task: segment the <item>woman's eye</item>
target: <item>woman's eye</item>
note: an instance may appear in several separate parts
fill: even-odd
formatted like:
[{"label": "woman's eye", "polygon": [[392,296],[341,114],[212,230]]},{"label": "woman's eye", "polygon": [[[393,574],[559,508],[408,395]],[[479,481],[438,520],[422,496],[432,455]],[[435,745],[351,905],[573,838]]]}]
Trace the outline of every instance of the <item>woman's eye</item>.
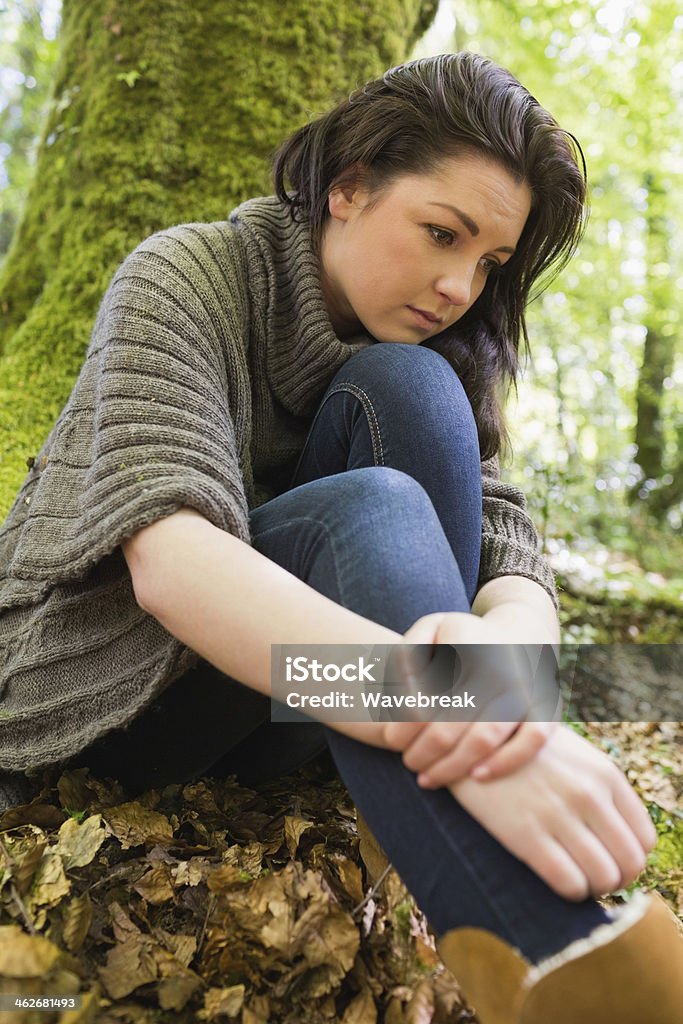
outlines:
[{"label": "woman's eye", "polygon": [[497,270],[502,269],[501,264],[496,260],[484,257],[480,262],[483,270],[487,275]]},{"label": "woman's eye", "polygon": [[437,244],[442,246],[451,245],[453,242],[455,237],[453,232],[439,228],[433,225],[428,225],[428,230],[433,239]]}]

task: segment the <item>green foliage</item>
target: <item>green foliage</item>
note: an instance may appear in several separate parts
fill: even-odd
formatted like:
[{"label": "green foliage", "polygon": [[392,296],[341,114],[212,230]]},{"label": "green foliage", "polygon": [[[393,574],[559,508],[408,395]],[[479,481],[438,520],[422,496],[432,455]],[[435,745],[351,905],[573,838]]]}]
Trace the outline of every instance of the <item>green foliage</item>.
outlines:
[{"label": "green foliage", "polygon": [[[459,45],[486,53],[510,69],[582,144],[587,159],[593,209],[578,256],[558,280],[529,310],[532,362],[510,414],[516,457],[515,479],[526,489],[548,533],[567,546],[586,536],[628,553],[636,553],[653,494],[662,494],[671,538],[680,530],[682,489],[676,495],[673,483],[683,477],[680,440],[683,436],[683,353],[681,326],[683,208],[677,198],[683,193],[683,145],[680,128],[683,105],[683,17],[676,1],[594,0],[455,0]],[[658,480],[643,480],[643,452],[636,451],[636,392],[654,380],[654,426],[639,437],[642,449],[651,435]],[[643,552],[645,568],[666,574],[679,573],[680,551],[670,549],[666,522],[659,527],[659,543]],[[642,370],[646,335],[660,342]]]},{"label": "green foliage", "polygon": [[56,55],[56,41],[45,37],[41,20],[42,0],[15,0],[5,4],[0,3],[0,67],[2,74],[0,93],[0,154],[3,160],[3,169],[0,175],[0,263],[9,246],[10,240],[18,222],[35,161],[36,144],[49,97],[50,74]]}]

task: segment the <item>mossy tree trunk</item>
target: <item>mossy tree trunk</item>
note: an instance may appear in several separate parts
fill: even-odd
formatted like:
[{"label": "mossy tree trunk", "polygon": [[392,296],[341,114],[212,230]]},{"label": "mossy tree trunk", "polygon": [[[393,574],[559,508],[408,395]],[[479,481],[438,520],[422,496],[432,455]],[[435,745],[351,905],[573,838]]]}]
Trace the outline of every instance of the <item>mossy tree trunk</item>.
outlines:
[{"label": "mossy tree trunk", "polygon": [[409,57],[414,44],[434,17],[438,0],[377,0],[372,4],[329,0],[176,0],[168,5],[145,0],[64,0],[59,55],[54,72],[52,99],[39,150],[35,176],[0,279],[0,514],[4,517],[25,474],[27,457],[35,454],[69,394],[83,359],[97,306],[117,265],[146,235],[180,222],[224,219],[236,203],[250,196],[269,193],[269,156],[288,132],[322,111],[362,81]]}]

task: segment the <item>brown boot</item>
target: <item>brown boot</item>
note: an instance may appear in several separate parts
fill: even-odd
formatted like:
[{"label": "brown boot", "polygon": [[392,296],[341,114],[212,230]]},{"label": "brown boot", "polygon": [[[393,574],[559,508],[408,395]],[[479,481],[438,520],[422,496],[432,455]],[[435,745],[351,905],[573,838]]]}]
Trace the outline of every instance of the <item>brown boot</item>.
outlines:
[{"label": "brown boot", "polygon": [[663,900],[637,892],[615,921],[599,927],[587,937],[576,942],[534,967],[508,944],[482,929],[462,928],[449,931],[437,942],[440,955],[477,1011],[481,1024],[683,1024],[683,943],[672,914]]}]

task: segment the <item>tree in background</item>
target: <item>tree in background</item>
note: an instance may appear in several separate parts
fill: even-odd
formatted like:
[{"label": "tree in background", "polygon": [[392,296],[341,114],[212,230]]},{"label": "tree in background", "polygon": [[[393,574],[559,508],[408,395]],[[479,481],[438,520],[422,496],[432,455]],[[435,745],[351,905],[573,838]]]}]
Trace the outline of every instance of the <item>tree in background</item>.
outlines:
[{"label": "tree in background", "polygon": [[334,0],[292,0],[285,15],[278,0],[187,0],[172,5],[143,0],[64,0],[48,116],[40,140],[34,178],[0,278],[0,510],[4,516],[26,472],[26,461],[39,447],[68,396],[83,360],[98,304],[117,265],[146,235],[180,222],[223,220],[237,202],[268,191],[270,153],[292,129],[314,116],[364,80],[407,58],[436,13],[436,0],[380,0],[372,5],[339,3]]},{"label": "tree in background", "polygon": [[[564,520],[568,536],[594,531],[601,541],[643,554],[639,536],[643,508],[667,514],[670,527],[680,529],[683,492],[683,349],[681,330],[683,149],[683,17],[678,0],[543,0],[454,0],[457,23],[456,45],[481,51],[510,68],[584,145],[592,191],[592,213],[578,257],[560,279],[529,311],[534,365],[521,394],[532,397],[517,407],[514,423],[520,464],[543,466],[538,506],[553,505],[550,515],[559,530]],[[659,565],[667,552],[660,540],[646,555]]]},{"label": "tree in background", "polygon": [[6,6],[0,4],[0,144],[0,264],[8,248],[19,219],[23,201],[35,163],[36,144],[46,110],[51,69],[56,53],[55,38],[46,36],[42,20],[43,0],[15,0]]}]

